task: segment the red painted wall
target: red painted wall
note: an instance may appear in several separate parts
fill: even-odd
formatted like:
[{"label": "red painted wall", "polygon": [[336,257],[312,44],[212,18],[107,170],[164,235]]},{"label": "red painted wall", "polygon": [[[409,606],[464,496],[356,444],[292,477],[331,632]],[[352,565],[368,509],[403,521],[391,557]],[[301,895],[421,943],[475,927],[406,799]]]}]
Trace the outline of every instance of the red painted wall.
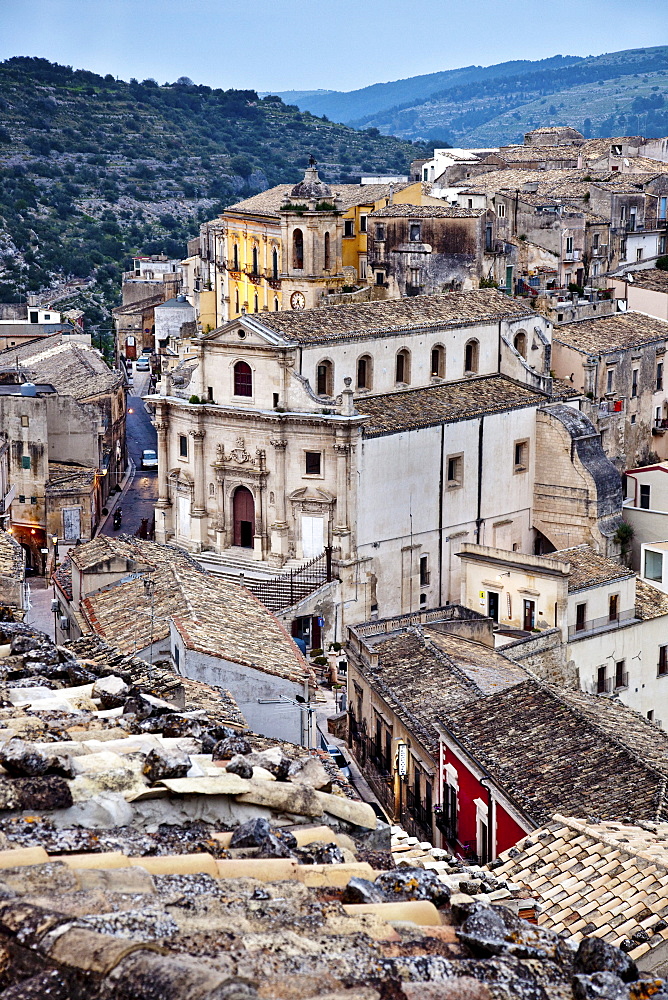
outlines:
[{"label": "red painted wall", "polygon": [[[459,783],[458,798],[458,842],[463,845],[470,841],[474,852],[477,833],[477,812],[474,799],[479,799],[489,804],[489,792],[459,758],[448,748],[443,746],[443,761],[456,769]],[[526,836],[529,831],[519,826],[497,799],[495,803],[496,815],[496,834],[495,857]],[[443,770],[443,784],[446,784],[445,770]]]}]

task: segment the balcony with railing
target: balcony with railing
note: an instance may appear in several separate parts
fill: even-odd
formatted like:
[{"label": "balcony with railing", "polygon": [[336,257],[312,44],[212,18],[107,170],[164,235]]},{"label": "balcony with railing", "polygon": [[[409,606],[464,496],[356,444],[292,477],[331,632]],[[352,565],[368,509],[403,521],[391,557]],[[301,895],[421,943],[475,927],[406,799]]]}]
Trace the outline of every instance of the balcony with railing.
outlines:
[{"label": "balcony with railing", "polygon": [[597,632],[603,632],[627,626],[640,620],[635,607],[634,608],[618,612],[615,616],[609,615],[598,618],[579,621],[568,627],[568,640],[579,639]]},{"label": "balcony with railing", "polygon": [[433,814],[415,793],[412,788],[406,787],[402,794],[401,823],[411,836],[416,836],[422,840],[433,841]]},{"label": "balcony with railing", "polygon": [[364,776],[390,817],[394,817],[394,798],[393,779],[390,759],[378,747],[376,740],[369,736],[355,725],[351,725],[351,750]]}]

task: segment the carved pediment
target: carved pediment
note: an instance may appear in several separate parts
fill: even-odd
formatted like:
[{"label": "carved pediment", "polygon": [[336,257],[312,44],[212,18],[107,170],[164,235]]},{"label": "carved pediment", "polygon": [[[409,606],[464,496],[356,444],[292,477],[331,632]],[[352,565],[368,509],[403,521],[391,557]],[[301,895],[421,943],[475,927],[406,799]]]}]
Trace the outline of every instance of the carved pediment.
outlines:
[{"label": "carved pediment", "polygon": [[316,509],[320,509],[325,506],[331,506],[335,501],[335,497],[326,490],[315,487],[302,487],[288,494],[287,500],[294,504],[298,504],[304,508],[308,505],[314,505]]}]

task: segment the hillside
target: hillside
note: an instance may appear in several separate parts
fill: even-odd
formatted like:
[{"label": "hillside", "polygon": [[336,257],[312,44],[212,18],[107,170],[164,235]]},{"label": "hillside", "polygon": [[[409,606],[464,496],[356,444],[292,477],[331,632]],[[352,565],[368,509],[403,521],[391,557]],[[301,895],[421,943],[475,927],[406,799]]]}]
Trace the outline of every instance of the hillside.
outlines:
[{"label": "hillside", "polygon": [[109,328],[109,306],[116,304],[122,267],[135,252],[184,255],[186,240],[197,234],[200,221],[216,215],[224,206],[275,184],[297,181],[311,152],[318,159],[322,175],[330,181],[356,180],[361,173],[406,172],[411,159],[423,152],[408,142],[331,124],[269,96],[261,100],[254,91],[214,90],[185,79],[163,87],[151,80],[129,83],[37,59],[14,58],[0,64],[0,303],[69,281],[67,304],[85,305],[90,320]]},{"label": "hillside", "polygon": [[512,61],[488,67],[472,66],[433,73],[386,83],[380,83],[350,92],[342,92],[322,90],[306,91],[277,92],[281,98],[315,114],[325,115],[332,120],[350,124],[364,117],[371,117],[390,108],[402,107],[408,102],[419,102],[431,95],[449,88],[471,86],[488,78],[498,79],[508,76],[515,76],[543,68],[555,68],[580,61],[580,57],[558,55],[542,61]]},{"label": "hillside", "polygon": [[586,58],[557,56],[547,61],[506,63],[484,68],[470,67],[378,85],[345,94],[315,92],[294,102],[302,107],[363,129],[374,126],[384,134],[393,134],[412,139],[447,141],[452,145],[469,146],[521,142],[524,131],[566,121],[590,135],[627,134],[668,135],[668,47],[629,50]]}]

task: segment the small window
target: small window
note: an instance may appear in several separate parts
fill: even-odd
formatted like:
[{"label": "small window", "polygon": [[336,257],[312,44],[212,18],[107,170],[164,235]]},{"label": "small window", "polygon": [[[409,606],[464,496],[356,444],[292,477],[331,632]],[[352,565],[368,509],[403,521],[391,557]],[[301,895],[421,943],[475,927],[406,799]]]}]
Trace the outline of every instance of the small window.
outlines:
[{"label": "small window", "polygon": [[360,280],[366,280],[367,276],[367,257],[360,257],[359,260],[358,274]]},{"label": "small window", "polygon": [[22,415],[21,418],[21,426],[24,427],[28,427],[29,425],[29,417],[26,415]]},{"label": "small window", "polygon": [[179,435],[179,456],[183,458],[188,458],[188,440],[186,435]]},{"label": "small window", "polygon": [[30,470],[31,466],[31,458],[27,455],[23,455],[21,458],[21,465],[22,469],[26,470]]},{"label": "small window", "polygon": [[462,486],[463,470],[463,455],[448,456],[447,463],[447,484],[448,488],[456,488]]},{"label": "small window", "polygon": [[361,233],[367,233],[367,215],[360,215],[359,222],[359,228]]},{"label": "small window", "polygon": [[514,347],[525,360],[527,355],[527,337],[525,331],[518,331],[514,339]]},{"label": "small window", "polygon": [[628,675],[625,670],[625,660],[620,660],[615,663],[615,689],[623,688],[628,686]]},{"label": "small window", "polygon": [[350,219],[346,219],[344,222],[344,231],[343,236],[349,238],[355,236],[354,220]]},{"label": "small window", "polygon": [[293,269],[298,270],[303,269],[304,263],[304,247],[303,234],[301,229],[295,229],[293,235]]},{"label": "small window", "polygon": [[464,366],[465,374],[470,373],[477,373],[479,365],[479,345],[477,340],[470,340],[465,347],[465,364]]},{"label": "small window", "polygon": [[573,236],[568,236],[570,237],[566,237],[565,244],[565,250],[566,254],[573,254]]},{"label": "small window", "polygon": [[396,354],[395,371],[395,382],[398,384],[410,384],[410,351],[403,349]]},{"label": "small window", "polygon": [[257,313],[258,311],[258,296],[256,293],[254,296],[254,312]]},{"label": "small window", "polygon": [[428,566],[428,555],[422,555],[420,558],[420,586],[427,586],[430,582],[430,572]]},{"label": "small window", "polygon": [[645,568],[644,575],[646,579],[656,582],[662,582],[663,570],[663,556],[661,552],[650,550],[645,550]]},{"label": "small window", "polygon": [[375,281],[376,285],[380,286],[384,286],[385,282],[385,277],[384,272],[378,270],[375,274]]},{"label": "small window", "polygon": [[600,666],[597,671],[597,693],[602,694],[608,692],[609,686],[607,676],[607,666]]},{"label": "small window", "polygon": [[523,441],[515,442],[514,447],[514,470],[516,473],[526,471],[528,463],[528,441]]},{"label": "small window", "polygon": [[650,485],[645,484],[640,486],[640,509],[650,509]]},{"label": "small window", "polygon": [[410,225],[409,234],[409,238],[411,242],[421,242],[421,224],[417,222],[411,222]]},{"label": "small window", "polygon": [[253,394],[253,388],[252,371],[249,365],[243,361],[239,361],[234,366],[234,396],[251,397]]},{"label": "small window", "polygon": [[648,721],[653,722],[654,720],[654,710],[648,710],[646,714]]},{"label": "small window", "polygon": [[369,356],[364,356],[359,358],[357,364],[357,389],[370,389],[372,386],[372,358]]},{"label": "small window", "polygon": [[643,258],[643,254],[644,252],[642,248],[638,248],[636,251],[636,261],[638,262],[642,260]]},{"label": "small window", "polygon": [[330,396],[333,392],[333,367],[331,362],[326,360],[317,365],[316,374],[316,390],[318,395],[323,395]]},{"label": "small window", "polygon": [[633,369],[632,374],[632,381],[631,394],[632,398],[637,397],[638,393],[638,369]]},{"label": "small window", "polygon": [[658,671],[659,676],[668,674],[668,645],[661,645],[659,648]]},{"label": "small window", "polygon": [[279,311],[279,301],[277,297],[275,297],[274,300],[274,311]]},{"label": "small window", "polygon": [[609,622],[617,622],[619,619],[619,595],[615,594],[609,596]]},{"label": "small window", "polygon": [[324,236],[324,269],[328,271],[331,267],[330,240],[330,235],[327,231]]},{"label": "small window", "polygon": [[607,369],[606,393],[610,393],[613,391],[614,379],[614,369]]},{"label": "small window", "polygon": [[385,241],[385,225],[376,223],[375,228],[375,239],[378,241]]},{"label": "small window", "polygon": [[440,345],[436,345],[431,350],[431,376],[434,377],[445,378],[445,351],[444,347]]},{"label": "small window", "polygon": [[585,631],[586,615],[586,610],[587,606],[586,603],[576,604],[576,625],[575,627],[576,631]]},{"label": "small window", "polygon": [[627,243],[626,239],[620,239],[620,260],[625,260],[627,253]]},{"label": "small window", "polygon": [[238,244],[235,243],[233,247],[233,270],[238,273],[239,270],[239,249]]},{"label": "small window", "polygon": [[38,323],[38,312],[34,311],[35,312],[31,311],[30,314],[30,320],[29,320],[31,324],[35,324]]},{"label": "small window", "polygon": [[321,452],[313,452],[307,451],[305,454],[305,475],[321,476]]},{"label": "small window", "polygon": [[497,214],[499,218],[505,218],[506,213],[505,208],[505,204],[501,203],[497,205]]},{"label": "small window", "polygon": [[240,310],[240,304],[239,293],[238,288],[235,292],[235,310],[236,314],[239,314]]},{"label": "small window", "polygon": [[273,248],[272,253],[272,276],[273,280],[278,280],[278,252],[276,248]]},{"label": "small window", "polygon": [[656,391],[659,392],[663,391],[663,362],[658,362],[656,368]]},{"label": "small window", "polygon": [[253,275],[257,276],[259,272],[259,252],[257,246],[253,246],[252,251],[252,271]]}]

